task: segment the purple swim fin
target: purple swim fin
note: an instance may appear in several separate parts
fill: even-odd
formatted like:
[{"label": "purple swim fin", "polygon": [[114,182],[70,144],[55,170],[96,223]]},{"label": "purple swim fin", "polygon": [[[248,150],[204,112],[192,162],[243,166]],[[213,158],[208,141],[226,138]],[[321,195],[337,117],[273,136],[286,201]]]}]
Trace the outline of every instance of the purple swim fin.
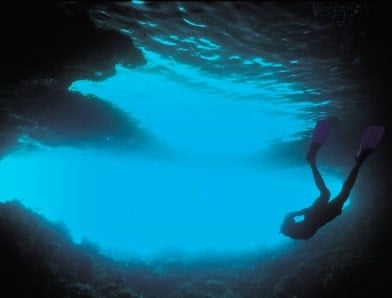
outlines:
[{"label": "purple swim fin", "polygon": [[331,123],[329,119],[322,119],[317,122],[317,123],[313,132],[312,141],[307,153],[306,158],[307,162],[313,163],[315,162],[316,156],[321,147],[325,142],[328,136],[331,129]]},{"label": "purple swim fin", "polygon": [[312,143],[317,143],[321,145],[324,144],[329,134],[331,127],[331,123],[329,119],[323,119],[318,121],[315,128],[313,132],[312,141]]},{"label": "purple swim fin", "polygon": [[366,127],[363,133],[361,141],[359,150],[356,156],[356,158],[362,160],[362,161],[371,153],[377,148],[383,136],[385,131],[385,127],[381,126],[369,126],[367,127]]}]

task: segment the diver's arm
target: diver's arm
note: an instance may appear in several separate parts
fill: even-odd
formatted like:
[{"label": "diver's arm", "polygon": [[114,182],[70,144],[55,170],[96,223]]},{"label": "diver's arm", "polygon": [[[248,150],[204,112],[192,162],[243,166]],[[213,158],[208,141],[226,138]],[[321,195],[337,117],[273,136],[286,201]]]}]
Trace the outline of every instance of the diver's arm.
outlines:
[{"label": "diver's arm", "polygon": [[306,211],[309,208],[305,208],[297,211],[291,212],[287,215],[293,218],[297,216],[305,215]]}]

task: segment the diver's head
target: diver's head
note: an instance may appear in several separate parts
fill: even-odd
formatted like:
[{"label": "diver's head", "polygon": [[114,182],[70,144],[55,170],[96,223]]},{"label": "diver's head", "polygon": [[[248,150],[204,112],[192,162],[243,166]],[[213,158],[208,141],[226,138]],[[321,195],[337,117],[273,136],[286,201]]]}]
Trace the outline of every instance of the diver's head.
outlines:
[{"label": "diver's head", "polygon": [[297,222],[295,221],[293,216],[289,214],[290,215],[286,216],[282,224],[279,232],[293,239],[300,239],[304,240],[308,239],[314,235],[317,230],[317,228],[312,227],[314,226],[309,226],[306,222],[302,221]]},{"label": "diver's head", "polygon": [[287,236],[291,236],[295,230],[296,228],[297,223],[295,222],[294,217],[290,214],[288,214],[284,219],[284,220],[280,228],[280,233],[281,233]]}]

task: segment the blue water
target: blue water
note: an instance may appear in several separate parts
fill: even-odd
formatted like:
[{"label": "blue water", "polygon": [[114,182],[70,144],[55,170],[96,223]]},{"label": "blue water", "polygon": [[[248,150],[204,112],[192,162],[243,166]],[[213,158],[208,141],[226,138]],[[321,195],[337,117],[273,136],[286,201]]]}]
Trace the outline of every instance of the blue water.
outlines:
[{"label": "blue water", "polygon": [[[268,167],[266,172],[262,167],[231,165],[229,160],[225,164],[175,162],[168,160],[153,160],[130,155],[115,156],[92,150],[78,150],[63,148],[44,148],[39,152],[8,157],[1,163],[1,198],[20,198],[25,205],[31,207],[53,220],[60,220],[68,226],[77,243],[85,237],[99,244],[107,252],[116,256],[134,254],[146,257],[173,250],[191,253],[213,250],[233,252],[253,250],[262,247],[270,247],[286,240],[278,232],[283,215],[289,210],[301,208],[310,203],[317,193],[308,170],[303,168],[285,169]],[[335,192],[340,182],[338,177],[327,176],[328,183]]]},{"label": "blue water", "polygon": [[[289,95],[302,91],[279,81],[266,83],[234,81],[202,72],[189,65],[174,63],[168,65],[168,61],[157,55],[145,65],[129,70],[119,65],[115,76],[103,82],[77,81],[69,88],[74,92],[93,95],[110,102],[124,110],[137,120],[139,125],[156,138],[166,154],[155,156],[147,153],[158,148],[146,148],[146,152],[134,151],[109,152],[92,149],[53,148],[41,145],[39,151],[10,155],[0,165],[2,174],[0,192],[2,198],[14,197],[53,220],[61,220],[68,226],[76,242],[86,238],[99,244],[106,253],[116,256],[136,255],[146,257],[166,252],[198,253],[211,250],[229,252],[248,251],[272,246],[288,241],[278,231],[285,212],[305,207],[318,195],[311,174],[304,160],[296,166],[275,165],[273,160],[259,158],[250,164],[246,158],[267,150],[271,145],[303,139],[309,143],[315,117],[308,118],[309,111],[319,105],[304,101],[300,103],[290,101]],[[333,192],[338,192],[342,178],[330,174],[325,177]]]},{"label": "blue water", "polygon": [[[295,156],[279,156],[278,161],[265,157],[276,145],[291,146],[296,150],[300,144],[309,144],[312,130],[316,121],[326,115],[326,109],[333,106],[330,96],[323,96],[321,85],[309,84],[309,73],[302,70],[314,62],[315,74],[321,66],[305,56],[298,57],[289,51],[278,56],[273,49],[261,51],[256,48],[269,39],[243,19],[241,25],[232,23],[215,32],[209,23],[213,19],[187,13],[186,3],[170,8],[169,12],[180,11],[183,15],[178,24],[166,24],[162,14],[165,10],[150,11],[141,1],[129,3],[129,9],[140,10],[139,18],[117,29],[131,37],[133,41],[142,51],[147,63],[131,69],[117,63],[115,76],[101,82],[81,80],[69,85],[69,91],[86,95],[86,100],[105,100],[125,112],[156,141],[140,150],[103,150],[92,148],[53,147],[37,144],[39,150],[28,152],[24,151],[6,156],[0,163],[0,200],[18,198],[25,204],[52,220],[60,220],[67,225],[75,241],[79,242],[86,238],[99,244],[104,252],[117,257],[133,255],[148,257],[165,252],[178,251],[194,254],[207,251],[242,252],[274,246],[290,241],[278,232],[284,213],[309,205],[318,194],[302,152]],[[333,194],[338,192],[344,177],[322,165],[321,169]],[[299,160],[296,164],[283,162],[286,158]],[[36,142],[27,137],[19,142]],[[124,143],[132,143],[134,139],[126,139]]]}]

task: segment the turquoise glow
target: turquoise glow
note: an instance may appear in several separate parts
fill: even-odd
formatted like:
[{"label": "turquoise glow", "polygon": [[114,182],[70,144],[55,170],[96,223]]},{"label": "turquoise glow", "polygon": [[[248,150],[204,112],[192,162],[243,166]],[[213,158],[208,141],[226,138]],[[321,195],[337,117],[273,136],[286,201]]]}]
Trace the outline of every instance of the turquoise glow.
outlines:
[{"label": "turquoise glow", "polygon": [[[329,102],[315,104],[306,100],[306,92],[293,83],[279,81],[270,70],[275,68],[284,71],[283,66],[256,57],[243,60],[245,66],[268,66],[263,79],[245,79],[237,74],[213,75],[200,69],[143,49],[148,63],[132,70],[116,65],[117,75],[102,82],[76,81],[70,87],[70,91],[91,94],[108,101],[126,111],[166,149],[173,154],[153,158],[147,154],[131,152],[116,153],[89,149],[53,148],[40,145],[39,151],[9,155],[0,162],[0,200],[19,198],[26,205],[39,211],[51,220],[62,220],[69,228],[77,243],[84,237],[96,242],[107,252],[117,256],[121,253],[148,257],[161,252],[173,250],[195,253],[211,250],[238,252],[273,246],[288,240],[278,232],[284,213],[308,206],[317,195],[310,171],[303,159],[303,166],[283,168],[272,160],[260,159],[252,165],[248,164],[249,157],[270,149],[270,145],[298,140],[309,139],[317,115],[316,108]],[[326,174],[326,180],[333,194],[339,190],[342,178]],[[207,47],[214,48],[214,44],[205,39],[200,41]],[[291,96],[302,96],[304,100],[291,100]],[[230,59],[241,60],[241,57],[231,55]]]},{"label": "turquoise glow", "polygon": [[[288,240],[278,233],[282,218],[287,211],[302,208],[312,202],[317,193],[308,168],[281,169],[268,166],[265,172],[262,168],[237,165],[205,163],[201,164],[142,158],[130,155],[114,155],[92,150],[85,151],[66,148],[43,148],[39,151],[27,154],[7,156],[0,165],[0,198],[19,198],[23,203],[53,220],[62,220],[68,227],[77,243],[84,237],[98,243],[109,254],[125,254],[149,257],[164,251],[177,250],[194,253],[210,250],[238,252],[273,246]],[[335,193],[339,188],[340,181],[337,177],[326,176],[328,184]]]},{"label": "turquoise glow", "polygon": [[208,27],[207,26],[203,24],[197,24],[185,18],[184,19],[183,18],[184,22],[192,26],[204,28]]},{"label": "turquoise glow", "polygon": [[140,0],[132,0],[132,2],[131,0],[132,4],[139,5],[144,5],[145,2]]},{"label": "turquoise glow", "polygon": [[130,70],[119,65],[116,67],[117,75],[103,82],[79,81],[73,83],[69,90],[92,94],[109,101],[126,111],[140,122],[140,126],[148,130],[163,143],[182,154],[215,157],[222,157],[253,154],[268,147],[271,143],[299,140],[301,132],[312,129],[314,125],[314,119],[311,119],[309,111],[313,108],[327,103],[291,102],[289,96],[305,93],[291,83],[280,82],[273,78],[256,81],[241,81],[236,77],[217,77],[190,66],[160,56],[151,52],[146,52],[149,61],[147,65]]}]

